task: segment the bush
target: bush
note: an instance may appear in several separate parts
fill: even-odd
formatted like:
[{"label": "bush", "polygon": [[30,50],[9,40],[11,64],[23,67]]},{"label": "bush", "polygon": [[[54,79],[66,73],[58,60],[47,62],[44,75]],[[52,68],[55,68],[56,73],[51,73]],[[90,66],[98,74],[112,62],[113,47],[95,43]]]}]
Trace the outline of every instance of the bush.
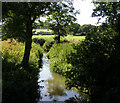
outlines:
[{"label": "bush", "polygon": [[87,89],[90,96],[90,102],[93,103],[107,103],[111,102],[118,103],[116,102],[120,101],[120,82],[119,84],[120,78],[119,76],[120,72],[120,67],[118,62],[120,61],[120,48],[117,46],[120,45],[120,40],[119,42],[120,37],[116,32],[112,31],[113,30],[109,28],[109,29],[103,32],[99,32],[95,31],[91,32],[91,34],[87,36],[85,40],[81,43],[83,44],[77,44],[79,45],[73,47],[76,51],[75,53],[71,53],[68,57],[70,57],[66,60],[70,60],[68,62],[72,64],[72,69],[69,71],[67,71],[67,75],[68,81],[67,79],[67,84],[71,89],[71,87],[75,87],[82,91],[85,89]]},{"label": "bush", "polygon": [[2,98],[2,103],[12,102],[13,103],[21,103],[23,102],[28,103],[30,102],[37,103],[37,99],[39,99],[38,86],[37,80],[37,76],[39,72],[38,69],[32,68],[34,67],[29,67],[29,70],[33,71],[31,72],[26,71],[26,68],[19,67],[15,66],[15,63],[9,62],[5,60],[3,60],[2,63],[3,67],[2,65],[3,72],[2,74],[3,84],[2,82],[3,86],[2,89],[3,95],[2,93],[3,100]]},{"label": "bush", "polygon": [[54,41],[46,41],[43,46],[44,51],[47,52],[48,52],[54,43]]},{"label": "bush", "polygon": [[63,43],[57,44],[55,43],[50,50],[47,55],[48,59],[49,57],[51,62],[50,66],[51,64],[51,69],[54,69],[52,70],[60,74],[65,76],[66,75],[66,71],[71,68],[71,64],[67,63],[67,59],[66,59],[69,53],[73,50],[72,45],[73,44],[67,43]]},{"label": "bush", "polygon": [[39,44],[41,45],[39,46],[44,46],[42,45],[46,42],[45,41],[42,37],[41,39],[33,38],[33,42]]},{"label": "bush", "polygon": [[58,36],[55,36],[53,39],[56,41],[58,41]]},{"label": "bush", "polygon": [[30,61],[29,59],[30,64],[33,64],[37,67],[35,68],[41,67],[42,63],[41,65],[42,62],[43,50],[40,46],[35,44],[36,43],[32,43],[32,48],[30,52]]},{"label": "bush", "polygon": [[9,40],[7,41],[3,41],[2,52],[2,78],[3,83],[2,92],[3,90],[2,99],[3,97],[2,103],[9,103],[7,102],[16,103],[23,103],[21,102],[28,103],[37,103],[38,100],[40,95],[38,89],[39,89],[38,82],[38,75],[39,71],[38,66],[39,66],[38,61],[41,60],[43,52],[39,45],[37,45],[34,43],[33,42],[32,47],[30,55],[30,60],[29,67],[24,68],[19,64],[21,63],[24,52],[24,44],[20,43],[19,43],[16,41],[9,42]]}]

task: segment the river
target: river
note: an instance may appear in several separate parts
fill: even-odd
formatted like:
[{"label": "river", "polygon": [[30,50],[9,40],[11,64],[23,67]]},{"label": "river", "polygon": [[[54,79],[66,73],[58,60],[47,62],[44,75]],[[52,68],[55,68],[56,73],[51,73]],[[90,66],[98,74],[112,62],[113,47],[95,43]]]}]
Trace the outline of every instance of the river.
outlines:
[{"label": "river", "polygon": [[[43,54],[42,63],[42,69],[39,74],[39,80],[38,78],[39,84],[40,87],[41,85],[40,92],[40,96],[41,94],[39,101],[39,102],[42,101],[63,101],[67,99],[75,96],[75,94],[78,98],[79,94],[80,93],[76,93],[78,92],[74,90],[67,90],[65,87],[65,78],[62,76],[54,72],[50,69],[50,62],[47,60],[46,53]],[[43,82],[40,82],[41,81]]]}]

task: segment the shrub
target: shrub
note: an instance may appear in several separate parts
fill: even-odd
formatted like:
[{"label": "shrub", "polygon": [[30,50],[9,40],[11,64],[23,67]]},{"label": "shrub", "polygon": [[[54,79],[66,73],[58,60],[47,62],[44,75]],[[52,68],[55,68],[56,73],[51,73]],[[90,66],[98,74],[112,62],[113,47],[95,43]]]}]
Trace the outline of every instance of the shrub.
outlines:
[{"label": "shrub", "polygon": [[57,44],[55,43],[50,50],[47,55],[48,58],[50,58],[51,64],[51,69],[54,69],[52,70],[60,74],[65,76],[66,75],[66,71],[71,68],[71,64],[67,63],[67,59],[66,59],[69,53],[73,50],[72,45],[73,44],[67,43],[63,43]]},{"label": "shrub", "polygon": [[2,103],[12,102],[13,103],[17,103],[15,102],[20,103],[24,102],[27,103],[31,103],[29,102],[37,103],[37,101],[39,97],[38,89],[37,76],[39,71],[35,67],[33,70],[33,67],[29,67],[29,70],[31,70],[31,72],[25,70],[27,69],[25,68],[15,66],[15,63],[11,62],[7,62],[9,61],[3,59],[2,62],[2,70],[3,68],[2,76],[3,82],[2,81],[3,86],[2,89],[2,94],[3,100],[2,98]]},{"label": "shrub", "polygon": [[41,39],[33,38],[33,42],[39,44],[41,45],[39,46],[44,46],[42,45],[46,42],[45,41],[42,37]]},{"label": "shrub", "polygon": [[120,99],[120,85],[119,80],[120,82],[120,76],[119,78],[120,71],[119,69],[120,67],[118,62],[120,61],[120,50],[118,46],[119,44],[120,46],[120,40],[119,42],[120,37],[119,35],[110,29],[104,32],[100,32],[94,31],[89,35],[86,38],[82,43],[75,46],[74,45],[74,49],[77,51],[75,53],[71,53],[68,59],[66,59],[70,61],[68,62],[72,64],[72,69],[69,71],[67,71],[67,78],[68,76],[67,84],[70,88],[73,87],[75,87],[83,91],[85,87],[86,90],[87,89],[90,96],[90,102],[93,103],[107,103],[112,102],[117,103]]},{"label": "shrub", "polygon": [[[32,64],[36,65],[36,68],[40,67],[41,65],[43,53],[43,49],[38,45],[37,45],[34,43],[32,43],[32,48],[30,52],[30,58],[29,62]],[[40,61],[41,61],[41,62],[40,63]]]},{"label": "shrub", "polygon": [[47,52],[48,52],[54,43],[54,41],[46,41],[43,46],[44,51]]},{"label": "shrub", "polygon": [[17,103],[23,103],[21,102],[28,103],[37,103],[37,102],[39,98],[39,93],[38,88],[39,90],[38,81],[38,75],[39,71],[38,66],[39,66],[38,61],[41,60],[43,52],[42,53],[42,48],[40,48],[40,46],[34,43],[33,42],[32,47],[30,55],[29,67],[24,68],[19,64],[21,63],[24,52],[24,44],[22,43],[18,43],[18,42],[14,40],[11,42],[10,43],[8,39],[7,41],[3,41],[2,52],[2,76],[3,86],[2,90],[3,92],[2,96],[3,98],[2,103],[8,103],[6,102]]}]

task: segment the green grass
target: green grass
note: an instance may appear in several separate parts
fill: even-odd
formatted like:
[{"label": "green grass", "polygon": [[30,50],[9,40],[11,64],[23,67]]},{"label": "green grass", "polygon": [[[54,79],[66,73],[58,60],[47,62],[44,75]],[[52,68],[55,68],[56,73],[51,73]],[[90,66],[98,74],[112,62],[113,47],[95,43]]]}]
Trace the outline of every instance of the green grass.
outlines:
[{"label": "green grass", "polygon": [[67,40],[84,40],[85,38],[85,36],[77,36],[69,35],[65,37]]},{"label": "green grass", "polygon": [[55,39],[53,39],[55,35],[33,35],[34,36],[31,38],[36,38],[41,39],[41,38],[46,40],[49,41],[53,41]]},{"label": "green grass", "polygon": [[[61,37],[61,40],[67,39],[69,41],[74,41],[72,42],[80,41],[85,39],[85,36],[75,36],[69,35],[65,37],[63,37],[65,38]],[[55,36],[56,35],[33,35],[33,38],[40,38],[38,39],[42,38],[46,40],[48,40],[52,41]]]}]

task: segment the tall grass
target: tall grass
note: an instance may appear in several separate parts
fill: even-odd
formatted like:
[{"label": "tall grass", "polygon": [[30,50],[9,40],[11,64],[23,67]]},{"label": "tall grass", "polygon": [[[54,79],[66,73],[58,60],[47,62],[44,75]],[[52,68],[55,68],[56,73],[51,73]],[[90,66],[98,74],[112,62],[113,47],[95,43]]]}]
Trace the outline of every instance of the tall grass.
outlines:
[{"label": "tall grass", "polygon": [[14,62],[15,64],[19,64],[21,62],[24,52],[24,44],[20,43],[16,42],[18,41],[14,41],[6,40],[8,41],[3,41],[2,44],[2,58],[8,61],[9,62]]},{"label": "tall grass", "polygon": [[52,70],[60,74],[65,76],[66,75],[66,71],[67,71],[71,68],[71,64],[67,63],[67,57],[69,53],[74,52],[76,51],[73,50],[72,43],[63,43],[57,44],[55,43],[50,50],[47,55],[48,59],[49,57],[51,62],[50,66],[51,64],[51,69],[54,69]]},{"label": "tall grass", "polygon": [[[7,40],[8,41],[3,41],[2,44],[2,55],[3,59],[7,59],[7,61],[12,62],[14,62],[17,66],[17,64],[21,63],[22,59],[23,59],[24,51],[25,47],[23,46],[26,44],[18,42],[14,40],[13,41]],[[29,62],[36,65],[37,68],[38,66],[38,64],[37,63],[40,58],[38,57],[44,53],[43,52],[42,48],[38,45],[34,43],[32,43],[32,48],[30,54],[30,58]],[[40,55],[39,54],[40,52]]]}]

